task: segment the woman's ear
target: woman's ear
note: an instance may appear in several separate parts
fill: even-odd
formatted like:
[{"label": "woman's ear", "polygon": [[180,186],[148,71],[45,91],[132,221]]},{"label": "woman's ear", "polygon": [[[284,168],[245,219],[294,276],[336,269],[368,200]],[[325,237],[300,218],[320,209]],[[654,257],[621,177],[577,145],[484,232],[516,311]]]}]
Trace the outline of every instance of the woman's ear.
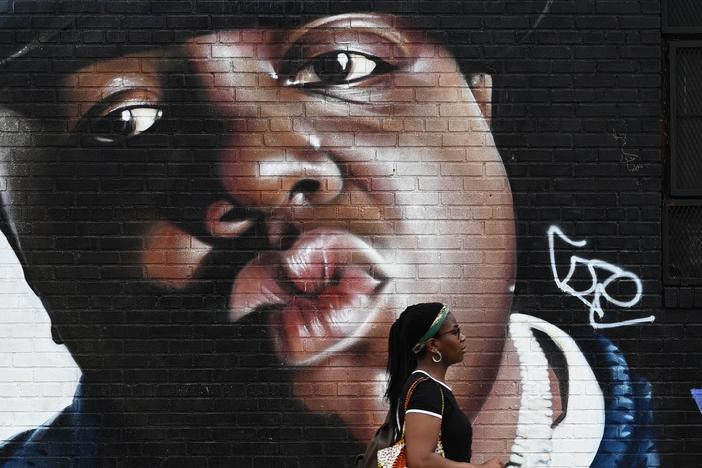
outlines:
[{"label": "woman's ear", "polygon": [[438,340],[437,340],[433,338],[429,339],[426,346],[427,350],[430,354],[435,352],[438,351]]},{"label": "woman's ear", "polygon": [[477,73],[470,76],[470,86],[475,99],[481,110],[483,116],[489,125],[491,124],[492,112],[492,87],[493,83],[491,75],[486,73]]}]

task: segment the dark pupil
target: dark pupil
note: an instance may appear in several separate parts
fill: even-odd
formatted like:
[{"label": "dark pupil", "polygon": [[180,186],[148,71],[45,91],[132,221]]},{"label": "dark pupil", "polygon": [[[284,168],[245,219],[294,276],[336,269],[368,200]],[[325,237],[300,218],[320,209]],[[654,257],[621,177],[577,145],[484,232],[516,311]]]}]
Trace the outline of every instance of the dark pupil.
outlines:
[{"label": "dark pupil", "polygon": [[130,119],[124,120],[122,115],[123,111],[113,113],[109,117],[111,124],[111,130],[116,133],[123,135],[128,135],[133,131],[134,127],[134,122],[131,116],[131,111],[130,114]]},{"label": "dark pupil", "polygon": [[100,135],[108,135],[112,134],[123,135],[129,135],[134,129],[134,122],[130,114],[130,118],[125,121],[122,117],[122,109],[111,113],[106,116],[93,119],[90,123],[90,132]]},{"label": "dark pupil", "polygon": [[94,118],[89,121],[89,131],[94,134],[107,136],[110,135],[129,135],[132,130],[134,125],[133,118],[125,122],[122,118],[122,111],[118,111],[103,117],[98,117]]},{"label": "dark pupil", "polygon": [[350,55],[345,53],[333,53],[335,54],[323,57],[314,64],[314,68],[315,72],[321,81],[332,83],[341,83],[345,82],[352,64],[352,59]]}]

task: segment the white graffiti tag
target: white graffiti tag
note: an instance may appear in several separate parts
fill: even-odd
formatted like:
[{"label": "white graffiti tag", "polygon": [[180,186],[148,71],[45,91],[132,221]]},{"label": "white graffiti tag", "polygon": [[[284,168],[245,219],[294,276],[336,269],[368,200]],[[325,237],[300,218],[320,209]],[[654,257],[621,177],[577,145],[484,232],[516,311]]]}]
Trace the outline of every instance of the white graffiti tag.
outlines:
[{"label": "white graffiti tag", "polygon": [[[550,226],[547,232],[552,273],[557,286],[562,291],[575,297],[589,307],[589,318],[591,326],[595,329],[612,328],[651,322],[655,321],[655,316],[651,316],[616,322],[606,323],[601,322],[605,314],[600,303],[602,299],[618,307],[631,308],[641,300],[643,287],[641,280],[634,274],[602,260],[584,258],[574,255],[570,256],[569,269],[564,278],[560,278],[556,267],[554,235],[557,235],[561,240],[574,247],[584,247],[588,242],[584,240],[576,241],[568,238],[558,226]],[[611,296],[607,291],[607,287],[617,280],[630,281],[635,285],[636,291],[629,300],[621,300]],[[574,289],[569,283],[572,279],[579,264],[583,265],[590,274],[591,280],[590,285],[581,290]],[[606,271],[610,275],[601,282],[598,277],[598,271]]]}]

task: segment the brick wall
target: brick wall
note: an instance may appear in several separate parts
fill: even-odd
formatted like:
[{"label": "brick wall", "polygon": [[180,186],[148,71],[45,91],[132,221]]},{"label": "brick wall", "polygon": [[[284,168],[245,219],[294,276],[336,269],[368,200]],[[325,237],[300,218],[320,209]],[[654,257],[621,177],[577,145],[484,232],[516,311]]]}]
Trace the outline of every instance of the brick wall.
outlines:
[{"label": "brick wall", "polygon": [[0,438],[8,441],[0,455],[9,464],[33,459],[48,466],[85,462],[87,466],[349,466],[385,417],[387,338],[391,324],[409,303],[440,301],[450,306],[465,335],[466,357],[448,370],[447,381],[473,425],[473,464],[497,456],[523,467],[546,459],[546,466],[698,466],[700,413],[689,393],[700,384],[697,286],[669,280],[666,245],[694,245],[694,223],[668,233],[664,208],[679,201],[670,191],[668,155],[668,44],[677,37],[661,34],[661,2],[649,0],[288,1],[116,1],[21,1],[0,3],[1,96],[0,145],[3,241],[0,274]]}]

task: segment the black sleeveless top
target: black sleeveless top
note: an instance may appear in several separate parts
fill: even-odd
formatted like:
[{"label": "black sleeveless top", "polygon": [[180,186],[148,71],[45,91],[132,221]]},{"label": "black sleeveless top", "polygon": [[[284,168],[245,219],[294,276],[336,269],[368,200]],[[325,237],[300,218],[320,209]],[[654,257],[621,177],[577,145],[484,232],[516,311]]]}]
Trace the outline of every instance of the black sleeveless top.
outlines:
[{"label": "black sleeveless top", "polygon": [[[469,420],[460,409],[450,388],[442,382],[438,381],[423,371],[417,369],[410,376],[406,382],[400,396],[396,420],[397,426],[401,432],[404,421],[404,403],[407,392],[412,384],[419,379],[427,379],[417,384],[410,398],[407,413],[416,412],[433,416],[441,419],[441,438],[446,458],[460,462],[470,462],[471,457],[472,429]],[[442,392],[444,401],[443,416],[441,410],[442,406]]]}]

